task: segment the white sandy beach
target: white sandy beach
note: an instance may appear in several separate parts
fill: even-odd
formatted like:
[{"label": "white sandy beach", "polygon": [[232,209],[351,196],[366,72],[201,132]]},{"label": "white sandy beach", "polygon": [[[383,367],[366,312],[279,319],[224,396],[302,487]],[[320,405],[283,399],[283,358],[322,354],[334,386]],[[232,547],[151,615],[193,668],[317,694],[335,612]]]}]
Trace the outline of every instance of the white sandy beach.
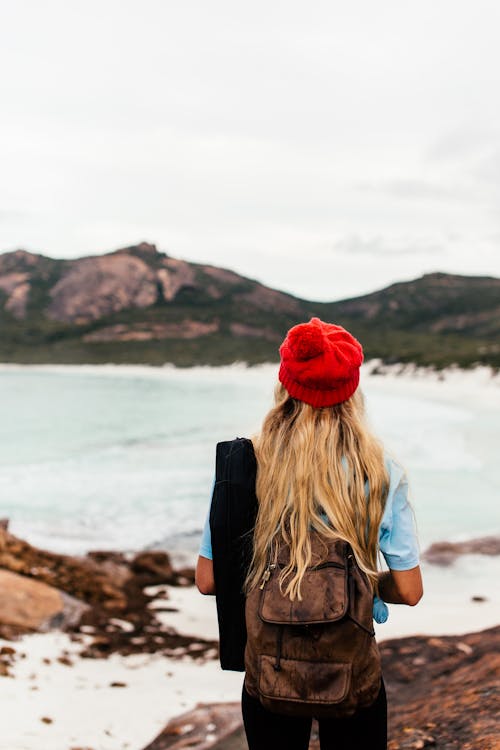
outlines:
[{"label": "white sandy beach", "polygon": [[[111,656],[101,660],[79,658],[77,654],[82,646],[61,632],[26,636],[17,642],[0,641],[0,646],[11,645],[26,657],[17,659],[12,669],[13,678],[0,677],[0,702],[3,708],[0,750],[142,750],[161,730],[169,719],[193,707],[199,702],[239,701],[242,682],[241,673],[222,672],[216,659],[197,664],[189,658],[173,659],[158,655]],[[474,632],[500,623],[500,595],[495,585],[500,573],[500,559],[481,556],[467,556],[456,561],[454,575],[462,569],[464,583],[461,590],[447,589],[447,577],[452,575],[451,570],[423,564],[425,591],[424,599],[414,608],[391,605],[389,621],[376,627],[378,640],[414,634],[439,635]],[[169,606],[179,611],[158,613],[159,618],[182,633],[213,639],[218,635],[214,597],[203,597],[193,588],[176,588],[161,586],[151,589],[151,593],[168,592]],[[72,667],[57,661],[59,656],[70,656]],[[151,605],[165,606],[165,599],[159,597]],[[473,602],[471,596],[485,596],[487,601]],[[125,683],[125,687],[111,687],[112,682]],[[52,719],[51,723],[44,723],[43,716]]]}]

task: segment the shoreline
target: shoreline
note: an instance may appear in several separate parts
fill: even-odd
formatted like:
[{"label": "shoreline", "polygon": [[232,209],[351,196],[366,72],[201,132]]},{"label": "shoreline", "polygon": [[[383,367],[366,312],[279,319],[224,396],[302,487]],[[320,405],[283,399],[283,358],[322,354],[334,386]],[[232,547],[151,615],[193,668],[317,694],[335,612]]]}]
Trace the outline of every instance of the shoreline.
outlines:
[{"label": "shoreline", "polygon": [[[362,387],[366,400],[368,420],[383,437],[387,447],[407,468],[416,500],[424,509],[429,494],[435,503],[427,508],[439,523],[439,528],[425,521],[421,538],[426,545],[441,538],[456,541],[500,530],[494,511],[496,476],[494,448],[497,432],[495,424],[500,408],[500,376],[495,376],[490,368],[479,367],[469,371],[451,367],[440,373],[429,369],[395,365],[380,367],[380,360],[371,360],[362,367]],[[52,392],[86,393],[88,389],[107,392],[113,382],[132,394],[135,389],[156,389],[157,397],[170,407],[178,388],[183,398],[198,394],[199,386],[219,394],[228,385],[233,393],[235,384],[241,382],[243,395],[259,400],[259,414],[265,414],[272,400],[275,365],[235,365],[224,367],[202,367],[181,369],[174,366],[126,365],[0,365],[5,379],[28,388],[32,378],[42,389],[46,377]],[[215,443],[239,433],[257,431],[260,421],[248,410],[242,409],[233,420],[222,416],[220,428],[215,421],[213,431],[199,418],[201,437],[192,441],[196,456],[196,470],[204,482],[186,479],[189,495],[184,526],[164,513],[162,531],[137,524],[130,529],[123,521],[111,530],[111,548],[131,550],[161,541],[170,552],[180,551],[178,562],[184,562],[184,548],[196,551],[187,537],[201,533],[213,477],[213,458]],[[127,441],[113,433],[103,440],[106,456],[119,482],[120,462],[129,457],[150,463],[151,489],[155,501],[159,504],[163,487],[176,482],[176,467],[165,461],[161,469],[162,451],[187,452],[187,444],[182,427],[164,428],[156,418],[150,431],[143,430],[140,413],[135,410],[133,418],[138,425],[126,430]],[[49,458],[33,462],[33,476],[44,482],[45,492],[55,492],[54,520],[55,543],[60,551],[76,549],[82,552],[107,543],[104,534],[97,535],[83,524],[84,494],[77,489],[74,504],[77,527],[67,530],[63,523],[63,500],[48,472]],[[51,544],[53,531],[49,515],[44,518],[37,508],[32,521],[23,506],[37,495],[27,476],[20,486],[24,496],[20,505],[11,500],[10,516],[17,531],[37,544]],[[90,489],[98,496],[105,477],[94,438],[94,432],[80,442],[73,434],[75,445],[90,469],[97,469],[100,482],[90,480]],[[62,467],[67,482],[75,481],[77,455],[56,444],[54,451],[57,469]],[[471,524],[467,520],[467,488],[475,471],[480,481],[480,512],[470,512]],[[455,470],[462,471],[459,515],[463,522],[455,523],[450,498],[453,487]],[[134,514],[134,507],[126,491],[120,497],[112,485],[105,488],[116,508]],[[446,494],[451,522],[448,530],[445,514],[435,511],[439,493],[433,472],[441,472],[436,481]],[[140,466],[132,461],[127,466],[132,482],[143,483]],[[405,432],[398,415],[404,407],[410,410],[410,429]],[[13,481],[19,481],[21,470],[13,459],[7,470]],[[482,481],[479,473],[483,462],[490,474]],[[140,489],[133,485],[135,502],[140,502]],[[146,405],[154,414],[154,405],[151,397]],[[79,414],[84,430],[88,429],[85,417]],[[147,534],[135,531],[147,527]],[[440,414],[444,425],[440,431]]]},{"label": "shoreline", "polygon": [[[460,525],[452,521],[448,530],[444,514],[435,512],[436,504],[429,508],[440,524],[434,535],[430,522],[422,535],[423,543],[428,544],[442,538],[459,541],[469,529],[471,538],[500,528],[493,510],[496,471],[494,450],[497,413],[500,409],[500,377],[486,366],[467,370],[452,367],[440,372],[408,365],[383,365],[375,359],[363,364],[361,386],[366,399],[368,421],[383,438],[387,448],[407,467],[415,496],[424,508],[427,494],[440,501],[432,472],[443,472],[436,478],[445,492],[453,491],[453,470],[463,471],[459,515],[465,519]],[[138,461],[149,462],[152,494],[156,503],[160,503],[164,486],[177,481],[176,467],[163,460],[162,452],[186,453],[188,444],[180,415],[175,410],[172,427],[164,427],[155,415],[154,397],[158,400],[158,411],[172,407],[176,395],[202,402],[204,389],[218,397],[228,386],[232,395],[241,384],[242,397],[257,400],[262,416],[271,404],[276,367],[268,364],[248,367],[240,363],[229,366],[182,368],[171,365],[0,365],[0,375],[10,382],[9,388],[29,387],[32,378],[38,389],[43,389],[45,377],[52,393],[86,394],[87,390],[103,400],[113,383],[128,397],[133,398],[135,391],[155,393],[146,401],[151,427],[144,428],[140,411],[135,405],[130,428],[113,405],[112,417],[123,423],[124,441],[118,431],[105,435],[102,445],[119,482],[120,462],[130,457],[129,468],[131,482],[145,484]],[[203,481],[192,482],[185,471],[189,495],[184,526],[174,517],[162,516],[163,529],[136,524],[133,529],[120,522],[109,535],[113,549],[132,549],[165,540],[165,548],[172,552],[191,548],[185,534],[192,536],[201,532],[213,476],[213,455],[216,442],[244,432],[250,434],[259,429],[260,419],[245,406],[234,417],[214,415],[212,430],[205,417],[198,418],[200,435],[189,444],[196,453],[196,470]],[[89,531],[81,519],[84,513],[84,494],[76,490],[74,507],[78,522],[77,532],[63,528],[63,500],[48,475],[47,465],[54,455],[68,482],[74,481],[79,450],[89,469],[96,469],[101,482],[106,480],[95,439],[101,426],[76,410],[86,439],[79,440],[73,433],[74,452],[67,451],[56,441],[54,451],[40,461],[33,460],[33,473],[58,500],[54,509],[56,542],[61,550],[71,551],[76,543],[80,552],[107,544],[105,535]],[[39,544],[52,544],[50,518],[36,510],[32,524],[26,511],[12,500],[10,514],[18,532]],[[484,462],[489,473],[480,486],[481,503],[491,505],[486,513],[471,513],[472,525],[466,519],[466,486]],[[127,492],[117,495],[113,485],[105,488],[117,509],[133,514],[135,510]],[[32,502],[36,491],[27,481],[21,484],[24,503]],[[13,458],[7,470],[13,481],[18,481],[21,470]],[[408,408],[410,422],[406,431],[399,416]],[[133,491],[134,503],[140,503],[140,489],[132,484]],[[95,497],[101,490],[97,481],[89,481]],[[147,534],[135,531],[147,527]]]},{"label": "shoreline", "polygon": [[[218,365],[198,365],[182,366],[167,362],[161,364],[135,363],[116,363],[112,362],[100,363],[46,363],[0,362],[0,372],[17,369],[48,371],[102,373],[144,374],[181,373],[211,373],[218,374],[224,371],[267,371],[276,372],[279,365],[278,361],[252,364],[241,359],[230,364]],[[440,368],[433,365],[418,365],[413,362],[402,362],[386,363],[378,357],[364,361],[361,370],[364,375],[384,376],[389,375],[417,378],[430,377],[442,382],[448,378],[463,375],[480,375],[500,386],[500,368],[479,362],[463,367],[455,363],[451,363]]]}]

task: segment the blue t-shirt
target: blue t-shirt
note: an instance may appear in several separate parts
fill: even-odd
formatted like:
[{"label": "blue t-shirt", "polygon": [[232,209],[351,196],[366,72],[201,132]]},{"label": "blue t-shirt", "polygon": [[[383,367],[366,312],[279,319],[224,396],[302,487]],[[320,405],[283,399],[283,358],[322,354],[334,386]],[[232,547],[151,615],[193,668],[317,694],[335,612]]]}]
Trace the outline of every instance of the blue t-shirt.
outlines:
[{"label": "blue t-shirt", "polygon": [[[406,570],[416,567],[419,563],[419,549],[412,510],[408,501],[408,481],[404,470],[392,457],[385,457],[386,465],[390,478],[388,494],[379,532],[379,546],[388,567],[393,570],[400,571]],[[212,553],[211,538],[208,513],[205,522],[198,555],[212,560]],[[374,596],[373,617],[378,624],[386,621],[388,617],[388,607],[379,597]]]}]

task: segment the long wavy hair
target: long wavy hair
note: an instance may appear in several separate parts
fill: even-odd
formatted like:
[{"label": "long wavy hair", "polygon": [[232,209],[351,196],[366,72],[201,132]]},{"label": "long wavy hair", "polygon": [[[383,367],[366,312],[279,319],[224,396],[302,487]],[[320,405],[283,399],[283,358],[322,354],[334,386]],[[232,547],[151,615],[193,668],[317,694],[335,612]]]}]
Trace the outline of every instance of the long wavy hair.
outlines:
[{"label": "long wavy hair", "polygon": [[316,408],[291,397],[279,382],[275,389],[275,404],[265,418],[260,433],[252,439],[257,461],[256,493],[258,500],[258,510],[253,540],[253,554],[245,584],[246,593],[261,582],[267,566],[282,542],[290,546],[290,562],[280,573],[281,591],[291,599],[301,599],[301,580],[312,559],[310,530],[315,529],[324,539],[341,538],[350,543],[357,561],[377,589],[378,534],[389,484],[382,445],[369,429],[365,420],[364,399],[359,387],[347,401],[330,407]]}]

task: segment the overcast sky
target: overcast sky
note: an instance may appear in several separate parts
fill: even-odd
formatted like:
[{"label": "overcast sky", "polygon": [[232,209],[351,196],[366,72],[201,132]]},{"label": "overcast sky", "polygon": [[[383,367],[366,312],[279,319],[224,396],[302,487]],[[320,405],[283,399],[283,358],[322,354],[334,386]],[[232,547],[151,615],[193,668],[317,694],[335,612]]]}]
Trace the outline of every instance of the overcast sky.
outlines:
[{"label": "overcast sky", "polygon": [[500,4],[497,0],[341,1],[207,0],[0,0],[0,251],[21,247],[59,258],[101,253],[146,239],[176,257],[222,265],[306,298],[339,299],[436,270],[500,276]]}]

